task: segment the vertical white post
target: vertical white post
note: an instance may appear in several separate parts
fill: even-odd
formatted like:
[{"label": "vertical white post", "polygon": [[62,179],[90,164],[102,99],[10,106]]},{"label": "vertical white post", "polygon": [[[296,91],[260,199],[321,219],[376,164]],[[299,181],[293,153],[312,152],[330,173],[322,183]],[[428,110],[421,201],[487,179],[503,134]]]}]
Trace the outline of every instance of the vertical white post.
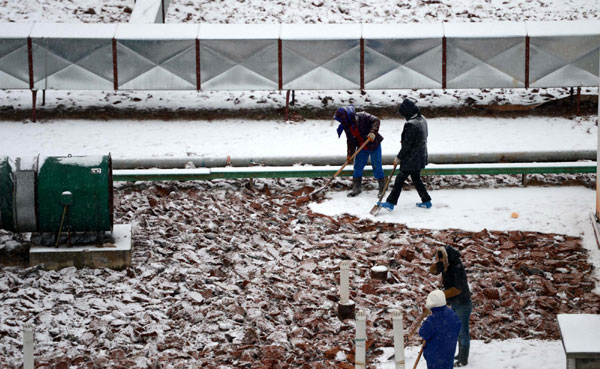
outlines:
[{"label": "vertical white post", "polygon": [[349,301],[349,275],[350,261],[343,261],[340,266],[340,304],[344,305],[348,305]]},{"label": "vertical white post", "polygon": [[34,346],[33,331],[33,326],[27,322],[23,327],[23,354],[24,360],[23,358],[24,369],[33,369],[34,367],[33,344]]},{"label": "vertical white post", "polygon": [[404,343],[404,334],[402,314],[399,310],[393,311],[393,323],[394,345],[395,369],[405,369]]},{"label": "vertical white post", "polygon": [[355,369],[366,369],[366,315],[364,311],[360,310],[356,314],[356,324],[355,355]]}]

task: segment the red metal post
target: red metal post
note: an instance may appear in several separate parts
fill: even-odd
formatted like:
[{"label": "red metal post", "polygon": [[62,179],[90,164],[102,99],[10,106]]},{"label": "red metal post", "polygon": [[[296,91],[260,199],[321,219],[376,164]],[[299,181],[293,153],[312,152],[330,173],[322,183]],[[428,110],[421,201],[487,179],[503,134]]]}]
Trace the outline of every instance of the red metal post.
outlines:
[{"label": "red metal post", "polygon": [[525,44],[525,88],[529,88],[529,83],[530,63],[530,37],[526,35]]},{"label": "red metal post", "polygon": [[447,67],[446,69],[447,55],[447,44],[445,35],[442,39],[442,89],[446,89],[446,81],[447,83],[446,75]]},{"label": "red metal post", "polygon": [[285,120],[288,121],[289,119],[289,104],[290,94],[290,90],[287,90],[286,95],[286,99],[285,116]]},{"label": "red metal post", "polygon": [[32,46],[32,41],[30,37],[27,38],[28,56],[29,77],[29,83],[30,89],[33,89],[34,85],[33,63]]},{"label": "red metal post", "polygon": [[196,39],[195,45],[196,63],[196,74],[197,90],[200,91],[201,89],[201,83],[200,56],[200,43],[199,39]]},{"label": "red metal post", "polygon": [[112,41],[113,64],[114,85],[114,91],[118,90],[118,73],[117,52],[117,42],[115,38],[113,38]]},{"label": "red metal post", "polygon": [[577,108],[576,115],[579,116],[581,115],[580,107],[581,101],[581,86],[577,87]]},{"label": "red metal post", "polygon": [[278,90],[282,90],[283,81],[282,80],[283,76],[282,75],[283,71],[282,64],[282,40],[278,38]]},{"label": "red metal post", "polygon": [[365,58],[364,54],[365,50],[364,42],[364,38],[361,38],[360,41],[360,88],[362,93],[364,94],[365,92],[365,62]]},{"label": "red metal post", "polygon": [[36,105],[37,95],[37,91],[36,89],[32,89],[32,117],[31,117],[33,122],[36,122]]}]

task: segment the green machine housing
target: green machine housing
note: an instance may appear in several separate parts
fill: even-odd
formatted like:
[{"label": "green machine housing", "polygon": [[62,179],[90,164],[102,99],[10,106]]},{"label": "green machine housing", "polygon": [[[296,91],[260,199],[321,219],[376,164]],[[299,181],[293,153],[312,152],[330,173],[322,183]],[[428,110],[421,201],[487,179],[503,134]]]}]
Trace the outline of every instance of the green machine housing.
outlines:
[{"label": "green machine housing", "polygon": [[79,232],[94,232],[113,231],[113,197],[112,164],[110,155],[105,156],[68,156],[21,158],[0,157],[0,227],[13,232],[21,232],[56,233],[60,231]]}]

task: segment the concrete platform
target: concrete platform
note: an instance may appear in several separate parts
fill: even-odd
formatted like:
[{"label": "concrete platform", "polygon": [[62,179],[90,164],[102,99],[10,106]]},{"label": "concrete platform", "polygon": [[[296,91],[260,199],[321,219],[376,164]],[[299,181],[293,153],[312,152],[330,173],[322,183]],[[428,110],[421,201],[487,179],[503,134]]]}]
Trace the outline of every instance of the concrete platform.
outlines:
[{"label": "concrete platform", "polygon": [[78,268],[109,268],[119,270],[131,266],[131,251],[132,247],[131,238],[131,224],[123,224],[121,225],[114,225],[112,236],[114,239],[114,243],[105,243],[102,245],[92,245],[65,247],[59,247],[31,246],[29,254],[29,262],[30,266],[45,264],[48,269],[56,270],[62,268],[74,266]]},{"label": "concrete platform", "polygon": [[562,341],[566,356],[568,369],[596,369],[600,368],[600,315],[590,314],[558,314],[557,318],[561,334]]}]

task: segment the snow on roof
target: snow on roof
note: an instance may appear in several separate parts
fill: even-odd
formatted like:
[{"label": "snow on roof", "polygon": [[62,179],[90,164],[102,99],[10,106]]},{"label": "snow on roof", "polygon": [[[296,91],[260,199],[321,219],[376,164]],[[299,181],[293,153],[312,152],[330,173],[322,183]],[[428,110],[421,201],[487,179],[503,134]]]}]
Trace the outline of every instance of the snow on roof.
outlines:
[{"label": "snow on roof", "polygon": [[567,354],[580,353],[591,353],[600,354],[600,315],[592,314],[558,314],[557,318],[560,329],[565,351]]},{"label": "snow on roof", "polygon": [[281,25],[279,24],[201,24],[198,36],[199,39],[270,39],[278,39],[280,35]]},{"label": "snow on roof", "polygon": [[199,24],[140,24],[122,23],[118,25],[115,38],[117,39],[138,40],[178,40],[197,39]]},{"label": "snow on roof", "polygon": [[586,21],[547,21],[525,22],[527,32],[530,37],[551,36],[565,36],[588,35],[600,35],[600,20]]},{"label": "snow on roof", "polygon": [[361,24],[281,24],[281,40],[336,40],[359,39],[361,38]]},{"label": "snow on roof", "polygon": [[521,22],[515,22],[504,21],[500,22],[463,23],[443,23],[445,37],[462,38],[489,38],[512,37],[526,36],[526,30],[525,23]]},{"label": "snow on roof", "polygon": [[0,39],[23,38],[27,38],[29,35],[34,24],[32,23],[11,23],[13,22],[6,23],[2,22],[0,25]]},{"label": "snow on roof", "polygon": [[[85,167],[100,166],[104,160],[104,156],[96,155],[91,155],[89,156],[74,156],[54,157],[51,159],[55,159],[59,163],[66,165],[80,166]],[[44,159],[43,163],[40,168],[44,165],[46,160],[50,158],[49,156],[48,158]]]},{"label": "snow on roof", "polygon": [[408,39],[431,38],[441,38],[444,36],[442,23],[438,23],[394,24],[382,24],[366,23],[362,25],[362,34],[364,39]]},{"label": "snow on roof", "polygon": [[117,26],[116,24],[96,23],[35,23],[30,36],[33,38],[53,38],[100,39],[113,39]]}]

